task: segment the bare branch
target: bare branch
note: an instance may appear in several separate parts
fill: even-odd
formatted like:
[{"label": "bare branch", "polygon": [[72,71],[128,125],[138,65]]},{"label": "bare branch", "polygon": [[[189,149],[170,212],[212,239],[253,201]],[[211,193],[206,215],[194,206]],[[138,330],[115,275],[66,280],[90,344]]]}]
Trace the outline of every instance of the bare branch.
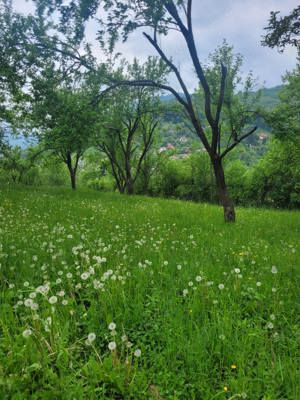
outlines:
[{"label": "bare branch", "polygon": [[253,128],[245,134],[235,140],[235,142],[230,145],[230,146],[226,148],[220,156],[220,158],[224,158],[226,154],[232,150],[242,141],[256,131],[258,127],[256,126]]},{"label": "bare branch", "polygon": [[157,83],[157,82],[150,80],[135,80],[131,81],[119,81],[110,86],[106,89],[101,92],[94,100],[93,103],[96,105],[103,96],[112,90],[117,88],[121,86],[144,87],[151,87],[171,92],[178,101],[180,103],[186,108],[188,105],[175,89],[167,85]]},{"label": "bare branch", "polygon": [[148,34],[144,32],[143,34],[156,50],[165,63],[166,63],[175,74],[180,85],[184,93],[187,100],[187,103],[191,106],[192,104],[191,97],[183,80],[178,69],[166,55],[159,45],[158,44],[156,38],[156,32],[154,32],[154,38],[152,39]]},{"label": "bare branch", "polygon": [[218,144],[220,140],[220,129],[219,125],[221,112],[224,101],[225,89],[227,73],[227,69],[222,63],[221,65],[221,76],[220,91],[217,106],[215,121],[215,126],[213,131],[212,132],[212,148],[215,153]]}]

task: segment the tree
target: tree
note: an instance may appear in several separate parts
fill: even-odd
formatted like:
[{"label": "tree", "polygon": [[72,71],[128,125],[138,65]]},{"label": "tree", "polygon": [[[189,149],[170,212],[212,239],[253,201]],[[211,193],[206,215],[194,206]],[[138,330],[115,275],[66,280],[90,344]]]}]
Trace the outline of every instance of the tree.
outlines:
[{"label": "tree", "polygon": [[266,119],[276,137],[283,141],[292,141],[295,145],[300,146],[300,65],[297,65],[294,71],[287,73],[284,79],[286,84],[280,92],[279,94],[280,102],[266,117]]},{"label": "tree", "polygon": [[124,115],[119,122],[119,126],[114,125],[109,125],[102,132],[102,138],[98,141],[97,146],[99,150],[106,154],[110,162],[112,173],[115,179],[118,189],[122,193],[133,194],[135,191],[135,184],[140,175],[144,161],[152,146],[154,138],[154,134],[159,122],[150,116],[140,112],[140,110],[135,113]]},{"label": "tree", "polygon": [[[99,150],[106,154],[110,162],[112,173],[116,182],[118,189],[121,193],[133,194],[136,190],[135,186],[142,173],[145,173],[148,166],[149,156],[153,143],[155,133],[159,123],[160,105],[160,101],[155,88],[138,87],[118,87],[114,92],[108,91],[104,92],[106,96],[100,96],[100,107],[104,107],[104,115],[99,134],[96,139],[96,143]],[[129,64],[120,69],[118,73],[124,77],[137,79],[141,76],[156,76],[158,79],[163,80],[166,72],[164,65],[155,58],[148,58],[147,62],[141,65],[135,59],[131,65]]]},{"label": "tree", "polygon": [[97,113],[91,103],[91,98],[88,92],[78,89],[61,88],[57,89],[48,90],[45,95],[35,94],[32,103],[32,110],[31,117],[33,125],[36,129],[35,133],[45,150],[49,150],[65,163],[69,171],[71,184],[72,189],[76,190],[76,176],[80,160],[86,150],[91,144],[91,138],[95,132],[97,120]]},{"label": "tree", "polygon": [[43,149],[30,147],[23,151],[19,146],[13,147],[7,146],[3,152],[2,156],[0,159],[0,166],[3,170],[7,171],[9,175],[8,177],[15,183],[21,183],[24,177],[35,165],[38,158],[44,151]]},{"label": "tree", "polygon": [[[170,92],[184,109],[196,135],[209,155],[214,172],[219,199],[224,209],[224,217],[226,222],[235,222],[235,214],[234,205],[228,193],[223,166],[223,158],[242,141],[255,131],[256,126],[244,131],[245,124],[238,123],[230,128],[229,141],[224,145],[222,138],[224,107],[228,90],[230,78],[228,67],[221,58],[217,60],[218,62],[217,84],[212,88],[204,67],[201,63],[198,54],[194,37],[192,22],[192,0],[161,0],[130,1],[104,0],[107,16],[106,30],[98,33],[104,42],[105,32],[109,33],[110,45],[111,49],[121,35],[125,41],[131,32],[141,27],[147,27],[147,32],[142,33],[157,52],[160,58],[175,76],[183,93],[183,97],[174,87],[154,80],[142,79],[117,82],[110,87],[113,88],[123,85],[142,87],[152,87]],[[166,54],[161,45],[160,36],[167,35],[171,30],[179,33],[185,41],[195,73],[203,92],[203,108],[208,129],[204,128],[203,123],[199,115],[198,109],[179,70],[173,60]],[[227,106],[231,107],[229,101]]]},{"label": "tree", "polygon": [[264,37],[262,43],[264,45],[272,48],[277,47],[281,51],[283,51],[287,45],[291,45],[297,47],[298,51],[300,50],[300,41],[299,37],[300,33],[300,6],[298,6],[288,15],[283,17],[279,15],[281,13],[278,11],[272,11],[268,22],[268,26],[264,28],[268,33]]},{"label": "tree", "polygon": [[12,12],[12,5],[10,0],[1,0],[0,3],[0,151],[6,148],[4,137],[4,124],[7,122],[11,123],[13,119],[13,101],[17,101],[20,95],[21,90],[25,84],[27,73],[30,63],[25,57],[25,49],[19,44],[26,34],[28,26],[28,20],[17,14]]}]

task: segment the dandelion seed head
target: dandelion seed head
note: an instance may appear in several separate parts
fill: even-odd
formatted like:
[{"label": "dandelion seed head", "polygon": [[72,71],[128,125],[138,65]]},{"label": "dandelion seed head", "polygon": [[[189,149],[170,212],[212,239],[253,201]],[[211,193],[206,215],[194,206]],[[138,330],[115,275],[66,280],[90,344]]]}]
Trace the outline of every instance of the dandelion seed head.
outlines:
[{"label": "dandelion seed head", "polygon": [[57,303],[57,297],[55,296],[51,296],[48,301],[49,301],[50,304],[54,304]]},{"label": "dandelion seed head", "polygon": [[113,342],[109,342],[108,347],[110,351],[111,351],[115,350],[117,346],[116,347],[116,342],[112,341]]},{"label": "dandelion seed head", "polygon": [[271,270],[272,274],[277,274],[278,272],[277,267],[276,266],[272,266]]},{"label": "dandelion seed head", "polygon": [[108,329],[111,331],[114,331],[116,328],[116,324],[113,322],[112,322],[108,325]]},{"label": "dandelion seed head", "polygon": [[32,335],[32,330],[31,329],[27,329],[23,331],[22,336],[25,338],[27,338]]},{"label": "dandelion seed head", "polygon": [[140,357],[141,355],[141,350],[140,349],[136,349],[134,353],[135,358],[136,357]]}]

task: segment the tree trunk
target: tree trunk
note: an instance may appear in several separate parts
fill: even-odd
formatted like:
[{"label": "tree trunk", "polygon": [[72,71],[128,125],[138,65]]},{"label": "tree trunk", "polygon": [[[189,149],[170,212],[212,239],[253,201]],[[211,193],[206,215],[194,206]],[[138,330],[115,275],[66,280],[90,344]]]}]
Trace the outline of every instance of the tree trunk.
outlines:
[{"label": "tree trunk", "polygon": [[127,179],[126,186],[126,193],[129,195],[133,195],[134,193],[134,185],[131,179],[129,179],[128,181]]},{"label": "tree trunk", "polygon": [[73,170],[70,171],[71,185],[72,189],[75,190],[76,188],[76,172]]},{"label": "tree trunk", "polygon": [[224,212],[224,216],[225,222],[235,222],[235,211],[233,202],[229,196],[226,184],[224,171],[221,158],[217,158],[212,160],[214,171],[216,183],[217,190],[220,204],[223,206]]}]

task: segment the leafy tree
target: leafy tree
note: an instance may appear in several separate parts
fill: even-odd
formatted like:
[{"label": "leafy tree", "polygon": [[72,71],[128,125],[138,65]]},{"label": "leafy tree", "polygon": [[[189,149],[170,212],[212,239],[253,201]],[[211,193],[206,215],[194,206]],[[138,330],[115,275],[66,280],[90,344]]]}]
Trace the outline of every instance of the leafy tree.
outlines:
[{"label": "leafy tree", "polygon": [[293,141],[296,146],[300,146],[300,66],[297,65],[296,69],[292,72],[286,74],[285,79],[286,84],[279,93],[280,102],[278,106],[273,109],[274,110],[267,115],[267,120],[275,136],[281,140],[289,141]]},{"label": "leafy tree", "polygon": [[36,165],[37,158],[44,152],[39,148],[30,148],[23,150],[18,146],[15,147],[6,147],[0,159],[0,166],[7,174],[8,178],[12,180],[14,184],[15,183],[22,183],[25,175]]},{"label": "leafy tree", "polygon": [[[136,182],[144,176],[144,191],[149,182],[150,169],[150,153],[154,140],[154,136],[159,123],[159,115],[160,101],[156,91],[152,88],[138,87],[139,88],[120,87],[114,92],[108,91],[100,104],[106,103],[105,115],[96,141],[98,149],[106,154],[110,162],[112,173],[116,182],[118,189],[121,193],[133,194],[136,190]],[[123,76],[132,77],[136,79],[140,76],[149,75],[156,75],[159,79],[163,79],[165,72],[164,66],[154,58],[149,58],[145,65],[140,65],[135,59],[132,65],[127,65],[126,70],[122,72]]]},{"label": "leafy tree", "polygon": [[277,47],[281,51],[283,51],[287,45],[291,45],[297,47],[298,51],[300,50],[300,41],[299,37],[300,33],[300,6],[298,6],[292,10],[290,14],[286,16],[280,16],[280,11],[272,11],[268,22],[268,26],[264,28],[268,33],[264,37],[262,43],[264,45],[272,48]]},{"label": "leafy tree", "polygon": [[13,122],[13,100],[19,100],[21,90],[25,84],[28,69],[30,65],[30,61],[25,58],[25,49],[20,44],[26,34],[28,26],[28,22],[26,19],[12,11],[12,5],[10,0],[1,0],[0,3],[0,151],[6,148],[4,137],[4,122]]},{"label": "leafy tree", "polygon": [[49,150],[65,163],[69,171],[71,184],[72,189],[76,189],[76,175],[80,161],[85,151],[91,144],[91,138],[94,134],[96,128],[97,118],[97,113],[91,103],[91,97],[85,91],[78,89],[73,90],[64,88],[47,91],[46,95],[35,95],[33,102],[32,115],[31,113],[32,122],[36,129],[35,133],[39,140],[46,150]]},{"label": "leafy tree", "polygon": [[97,146],[99,150],[106,154],[110,162],[112,173],[116,181],[118,189],[121,193],[133,194],[135,190],[135,184],[142,170],[143,165],[154,141],[154,135],[158,124],[158,120],[156,116],[151,115],[152,110],[148,109],[144,98],[144,89],[130,91],[121,89],[117,93],[118,101],[113,111],[101,130],[99,139],[97,141]]},{"label": "leafy tree", "polygon": [[257,205],[269,205],[282,208],[291,207],[300,207],[300,153],[299,148],[292,142],[287,140],[283,142],[275,139],[271,144],[270,150],[266,154],[257,164],[252,170],[251,179],[249,190],[249,200],[255,200]]}]

